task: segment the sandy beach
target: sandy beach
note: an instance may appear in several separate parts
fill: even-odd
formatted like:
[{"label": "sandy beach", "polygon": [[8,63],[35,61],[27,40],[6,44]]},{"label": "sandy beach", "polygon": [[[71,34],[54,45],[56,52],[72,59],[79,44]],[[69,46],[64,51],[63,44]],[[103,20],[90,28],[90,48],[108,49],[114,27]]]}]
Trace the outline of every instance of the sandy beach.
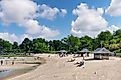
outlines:
[{"label": "sandy beach", "polygon": [[79,58],[75,58],[75,61],[73,62],[67,62],[69,59],[74,58],[72,56],[59,58],[58,55],[50,55],[50,57],[48,57],[48,54],[41,54],[43,55],[39,54],[41,55],[35,55],[37,56],[44,57],[42,58],[46,59],[46,64],[41,65],[36,69],[29,72],[25,74],[20,75],[13,78],[9,78],[8,80],[120,80],[121,78],[121,69],[120,65],[121,67],[121,62],[120,58],[111,57],[110,60],[93,60],[85,61],[85,66],[84,68],[80,67],[77,67],[77,65],[73,65],[77,62],[83,59],[81,57]]}]

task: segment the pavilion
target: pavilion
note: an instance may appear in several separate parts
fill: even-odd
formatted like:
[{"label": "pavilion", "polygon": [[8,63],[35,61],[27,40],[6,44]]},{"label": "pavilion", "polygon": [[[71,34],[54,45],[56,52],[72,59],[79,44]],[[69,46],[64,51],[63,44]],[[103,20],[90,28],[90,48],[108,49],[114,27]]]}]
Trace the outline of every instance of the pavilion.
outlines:
[{"label": "pavilion", "polygon": [[82,49],[82,50],[77,52],[78,56],[82,55],[80,56],[83,57],[83,61],[85,58],[84,59],[85,56],[89,57],[89,55],[90,51],[87,49],[86,48]]},{"label": "pavilion", "polygon": [[113,52],[111,52],[104,47],[102,48],[98,48],[93,52],[94,54],[94,59],[105,59],[109,60],[109,55]]},{"label": "pavilion", "polygon": [[67,51],[65,50],[61,50],[56,52],[59,53],[60,58],[61,57],[65,57],[67,55]]},{"label": "pavilion", "polygon": [[83,57],[85,53],[86,56],[89,56],[90,51],[87,49],[85,48],[80,51],[76,53],[81,54],[81,57]]}]

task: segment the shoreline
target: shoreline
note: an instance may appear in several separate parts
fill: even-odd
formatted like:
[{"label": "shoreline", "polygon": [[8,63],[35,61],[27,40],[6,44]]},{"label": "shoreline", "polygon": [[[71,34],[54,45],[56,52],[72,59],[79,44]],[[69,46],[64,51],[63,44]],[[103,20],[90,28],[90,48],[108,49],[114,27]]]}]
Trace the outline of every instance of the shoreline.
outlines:
[{"label": "shoreline", "polygon": [[[4,65],[0,66],[1,67],[0,71],[2,71],[4,72],[0,72],[0,73],[4,73],[8,74],[2,77],[0,77],[0,80],[10,80],[12,78],[25,74],[35,70],[36,69],[40,66],[44,64],[45,63],[46,63],[45,59],[44,58],[40,58],[42,59],[36,61],[32,60],[28,61],[30,60],[23,62],[18,62],[17,64],[13,65]],[[34,58],[36,57],[31,57]],[[3,71],[4,69],[5,71]],[[8,71],[8,72],[7,73],[7,71]]]},{"label": "shoreline", "polygon": [[11,71],[6,77],[0,78],[0,80],[8,80],[12,78],[16,77],[20,75],[25,74],[34,70],[39,66],[42,64],[40,64],[38,65],[32,66],[20,69],[16,69]]}]

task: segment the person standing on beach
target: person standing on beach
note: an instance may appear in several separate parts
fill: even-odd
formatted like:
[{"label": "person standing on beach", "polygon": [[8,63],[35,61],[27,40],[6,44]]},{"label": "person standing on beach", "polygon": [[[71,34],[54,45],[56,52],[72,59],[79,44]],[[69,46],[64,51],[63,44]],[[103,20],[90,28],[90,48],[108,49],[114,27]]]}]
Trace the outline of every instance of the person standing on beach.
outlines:
[{"label": "person standing on beach", "polygon": [[1,60],[1,65],[3,65],[3,60]]},{"label": "person standing on beach", "polygon": [[5,60],[7,66],[8,63],[7,60]]},{"label": "person standing on beach", "polygon": [[82,68],[85,68],[85,63],[86,62],[82,61]]},{"label": "person standing on beach", "polygon": [[12,61],[12,65],[14,65],[14,61]]}]

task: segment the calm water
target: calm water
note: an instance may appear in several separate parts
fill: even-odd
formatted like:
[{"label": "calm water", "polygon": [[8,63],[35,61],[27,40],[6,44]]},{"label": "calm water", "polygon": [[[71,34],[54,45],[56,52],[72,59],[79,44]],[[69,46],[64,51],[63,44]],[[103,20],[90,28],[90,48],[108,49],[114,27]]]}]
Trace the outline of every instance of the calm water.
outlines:
[{"label": "calm water", "polygon": [[0,79],[1,79],[7,76],[13,71],[15,70],[10,69],[12,70],[4,70],[0,71]]},{"label": "calm water", "polygon": [[27,67],[29,68],[18,69],[14,70],[16,69],[4,70],[0,71],[0,80],[3,80],[8,77],[14,76],[15,78],[15,76],[23,74],[35,69],[40,65],[35,65],[37,66]]}]

